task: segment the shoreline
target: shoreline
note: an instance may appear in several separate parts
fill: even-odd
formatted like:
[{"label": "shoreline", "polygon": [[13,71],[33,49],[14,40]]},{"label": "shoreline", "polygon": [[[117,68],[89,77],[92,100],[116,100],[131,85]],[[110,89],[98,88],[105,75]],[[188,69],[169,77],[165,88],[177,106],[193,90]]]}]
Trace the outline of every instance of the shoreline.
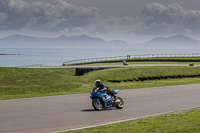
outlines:
[{"label": "shoreline", "polygon": [[24,55],[22,54],[0,54],[1,55]]}]

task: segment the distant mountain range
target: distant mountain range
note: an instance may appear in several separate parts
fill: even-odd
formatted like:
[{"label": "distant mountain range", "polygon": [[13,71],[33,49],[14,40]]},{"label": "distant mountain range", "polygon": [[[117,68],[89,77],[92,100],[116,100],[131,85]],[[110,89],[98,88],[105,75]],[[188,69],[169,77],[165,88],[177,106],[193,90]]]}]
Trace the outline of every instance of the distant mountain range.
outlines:
[{"label": "distant mountain range", "polygon": [[0,47],[11,48],[9,47],[16,48],[33,48],[50,47],[55,48],[64,47],[68,48],[69,47],[91,47],[89,48],[96,47],[150,47],[155,48],[153,47],[160,48],[173,48],[178,47],[176,48],[187,47],[200,47],[200,41],[192,39],[188,37],[181,35],[177,35],[166,38],[162,37],[158,37],[151,40],[147,42],[135,44],[127,44],[126,42],[119,40],[110,41],[106,41],[102,39],[94,37],[90,37],[85,35],[77,36],[64,36],[64,35],[54,38],[49,38],[35,37],[20,35],[12,35],[4,38],[0,39]]},{"label": "distant mountain range", "polygon": [[0,39],[0,47],[91,47],[89,48],[96,47],[119,47],[127,45],[127,43],[123,41],[119,40],[109,41],[105,41],[99,38],[91,37],[85,35],[77,36],[64,36],[64,35],[54,38],[49,38],[33,37],[21,35],[12,35],[4,38]]},{"label": "distant mountain range", "polygon": [[189,47],[200,47],[200,41],[198,40],[192,39],[183,35],[174,35],[176,36],[167,37],[169,38],[162,37],[158,37],[151,40],[147,42],[143,43],[134,44],[135,47],[159,47],[157,48],[161,47],[174,48]]}]

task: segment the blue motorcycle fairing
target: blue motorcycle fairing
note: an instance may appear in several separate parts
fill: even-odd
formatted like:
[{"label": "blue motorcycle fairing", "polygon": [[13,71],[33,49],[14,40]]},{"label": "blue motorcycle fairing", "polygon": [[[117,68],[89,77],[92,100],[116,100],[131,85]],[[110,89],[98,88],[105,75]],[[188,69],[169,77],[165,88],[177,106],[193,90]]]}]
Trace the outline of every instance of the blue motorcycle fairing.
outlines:
[{"label": "blue motorcycle fairing", "polygon": [[[103,92],[98,92],[98,87],[97,89],[93,89],[93,92],[92,90],[90,98],[93,100],[97,100],[98,103],[99,99],[101,99],[102,100],[104,104],[104,108],[108,107],[112,107],[113,105],[113,101],[111,96],[107,95],[107,92],[101,93]],[[117,94],[118,92],[118,90],[115,90],[114,93]]]}]

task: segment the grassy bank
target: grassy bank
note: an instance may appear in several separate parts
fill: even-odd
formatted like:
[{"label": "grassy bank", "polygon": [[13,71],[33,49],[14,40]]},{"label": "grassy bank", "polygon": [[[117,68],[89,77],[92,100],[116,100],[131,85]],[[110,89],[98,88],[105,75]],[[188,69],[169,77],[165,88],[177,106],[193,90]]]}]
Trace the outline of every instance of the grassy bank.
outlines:
[{"label": "grassy bank", "polygon": [[158,80],[139,82],[134,81],[132,82],[126,82],[116,83],[108,82],[109,80],[113,80],[136,79],[140,77],[147,76],[173,75],[188,74],[200,74],[200,67],[133,67],[117,68],[107,69],[96,71],[91,72],[86,74],[82,76],[75,76],[75,69],[68,69],[70,68],[60,69],[56,68],[52,69],[44,69],[22,68],[6,68],[0,67],[0,100],[21,98],[36,97],[56,95],[60,95],[82,93],[89,93],[93,87],[95,79],[100,79],[110,87],[110,89],[132,89],[152,87],[185,84],[200,83],[200,78],[194,78],[172,79]]},{"label": "grassy bank", "polygon": [[200,131],[200,118],[199,120],[200,114],[200,109],[195,109],[193,110],[192,110],[170,114],[154,117],[147,118],[133,121],[124,122],[110,125],[98,127],[87,129],[76,131],[71,131],[67,133],[134,133],[161,133],[199,133]]}]

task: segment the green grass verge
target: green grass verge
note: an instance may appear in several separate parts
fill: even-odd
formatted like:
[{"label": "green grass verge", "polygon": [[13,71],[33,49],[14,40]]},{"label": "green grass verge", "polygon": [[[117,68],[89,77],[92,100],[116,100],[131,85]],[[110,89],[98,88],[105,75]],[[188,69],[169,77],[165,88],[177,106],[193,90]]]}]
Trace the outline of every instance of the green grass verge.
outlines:
[{"label": "green grass verge", "polygon": [[146,118],[138,120],[125,122],[114,124],[109,125],[105,126],[97,127],[81,130],[75,131],[70,131],[66,133],[156,133],[199,133],[200,131],[200,109],[194,109],[187,111],[174,113],[172,114],[163,115],[155,117]]},{"label": "green grass verge", "polygon": [[105,81],[112,80],[117,80],[132,79],[140,77],[160,76],[177,75],[195,74],[196,74],[200,73],[200,67],[175,67],[162,67],[158,66],[160,67],[130,67],[120,68],[106,69],[99,71],[93,72],[85,75],[85,77],[93,79],[99,79],[105,82]]},{"label": "green grass verge", "polygon": [[200,67],[133,67],[117,68],[107,69],[96,71],[91,72],[86,74],[82,76],[75,76],[75,69],[63,68],[65,69],[54,68],[50,69],[50,68],[46,69],[20,68],[6,68],[0,67],[0,100],[14,99],[23,98],[36,97],[57,95],[61,95],[83,93],[89,93],[94,86],[94,82],[96,79],[100,79],[110,87],[110,89],[132,89],[152,87],[163,86],[175,85],[186,84],[200,83],[200,78],[193,78],[175,79],[159,80],[139,82],[129,82],[113,83],[107,81],[109,80],[119,80],[130,79],[147,76],[173,75],[196,74],[200,74]]}]

